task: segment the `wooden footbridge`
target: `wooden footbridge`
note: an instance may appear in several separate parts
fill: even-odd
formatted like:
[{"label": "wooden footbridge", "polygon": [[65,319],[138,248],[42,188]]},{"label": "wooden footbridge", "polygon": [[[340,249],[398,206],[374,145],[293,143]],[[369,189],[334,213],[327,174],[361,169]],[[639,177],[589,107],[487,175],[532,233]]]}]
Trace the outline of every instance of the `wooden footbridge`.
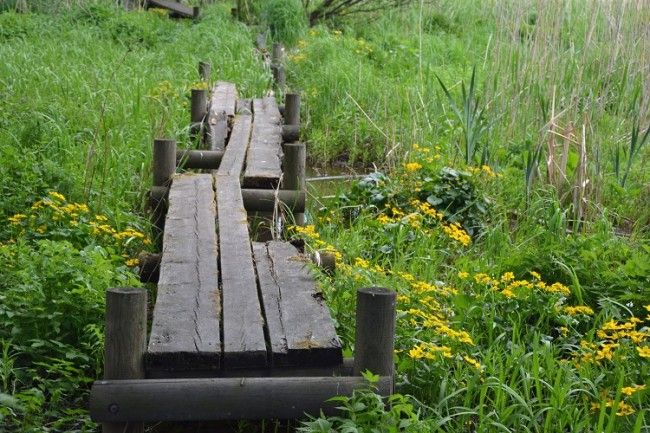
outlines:
[{"label": "wooden footbridge", "polygon": [[[200,149],[178,149],[175,140],[155,139],[152,198],[156,204],[152,219],[160,232],[162,253],[143,263],[143,279],[158,282],[149,333],[146,289],[112,289],[107,292],[105,377],[92,386],[90,408],[92,419],[104,423],[104,432],[142,431],[143,422],[281,418],[290,419],[334,410],[328,399],[365,385],[360,373],[367,369],[381,375],[379,391],[387,395],[392,388],[395,293],[381,288],[359,289],[357,300],[357,332],[354,359],[343,359],[341,347],[330,313],[312,275],[307,255],[285,240],[259,241],[252,236],[248,221],[254,212],[290,213],[300,223],[305,206],[305,144],[298,142],[300,96],[287,93],[284,107],[279,107],[274,97],[246,100],[238,99],[235,84],[218,81],[209,96],[206,90],[192,91],[192,132],[203,144]],[[208,68],[204,63],[199,67],[205,79]]]}]

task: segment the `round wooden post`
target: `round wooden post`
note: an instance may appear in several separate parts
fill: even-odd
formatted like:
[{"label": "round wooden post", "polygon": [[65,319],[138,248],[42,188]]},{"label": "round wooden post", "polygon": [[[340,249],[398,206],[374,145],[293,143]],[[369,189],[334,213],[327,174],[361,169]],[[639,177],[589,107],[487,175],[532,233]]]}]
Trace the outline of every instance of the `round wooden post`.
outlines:
[{"label": "round wooden post", "polygon": [[194,138],[199,135],[202,128],[203,121],[207,113],[207,89],[191,89],[191,116],[190,135]]},{"label": "round wooden post", "polygon": [[[104,380],[144,379],[145,375],[143,361],[146,348],[147,326],[147,293],[145,289],[127,288],[112,288],[107,291],[106,296],[105,360],[104,365]],[[140,433],[144,431],[144,423],[103,423],[103,433]],[[113,413],[118,413],[121,408],[117,405],[107,408]]]},{"label": "round wooden post", "polygon": [[[175,140],[167,139],[154,139],[153,156],[153,187],[169,186],[174,173],[176,169],[176,144]],[[162,246],[162,236],[164,229],[166,206],[163,200],[153,203],[152,222],[155,228],[155,243],[161,250]]]},{"label": "round wooden post", "polygon": [[286,75],[284,67],[282,64],[272,64],[271,69],[275,85],[279,91],[284,92],[286,84]]},{"label": "round wooden post", "polygon": [[266,38],[267,40],[266,32],[262,33],[258,33],[256,37],[256,45],[259,50],[266,50]]},{"label": "round wooden post", "polygon": [[285,96],[285,110],[284,115],[285,125],[300,125],[300,95],[296,93],[287,93]]},{"label": "round wooden post", "polygon": [[382,376],[392,376],[394,368],[393,354],[394,350],[396,311],[396,292],[385,288],[375,287],[358,289],[357,294],[356,330],[354,367],[354,374],[358,375],[366,370],[370,370],[374,374]]},{"label": "round wooden post", "polygon": [[198,67],[199,76],[202,81],[209,82],[211,77],[211,66],[209,63],[205,62],[199,62]]},{"label": "round wooden post", "polygon": [[168,184],[171,180],[176,168],[176,141],[171,139],[155,139],[153,149],[153,186],[168,186]]},{"label": "round wooden post", "polygon": [[[284,163],[283,188],[291,190],[304,190],[306,185],[306,144],[299,142],[287,143],[283,145],[284,155]],[[304,213],[294,213],[295,225],[305,225],[305,220]]]},{"label": "round wooden post", "polygon": [[200,7],[198,6],[194,6],[193,9],[193,20],[196,21],[199,19],[200,15]]},{"label": "round wooden post", "polygon": [[272,47],[272,64],[276,65],[280,65],[282,63],[283,59],[283,47],[281,43],[275,42]]}]

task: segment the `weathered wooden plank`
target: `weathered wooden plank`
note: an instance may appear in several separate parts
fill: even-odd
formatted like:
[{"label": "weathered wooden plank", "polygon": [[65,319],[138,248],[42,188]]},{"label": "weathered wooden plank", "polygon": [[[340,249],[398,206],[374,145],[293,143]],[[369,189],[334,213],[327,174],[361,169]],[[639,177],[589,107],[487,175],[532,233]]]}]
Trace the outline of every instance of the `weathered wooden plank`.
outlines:
[{"label": "weathered wooden plank", "polygon": [[235,118],[232,132],[218,170],[216,175],[223,176],[232,176],[239,177],[243,169],[247,149],[250,137],[252,118],[248,115],[240,115]]},{"label": "weathered wooden plank", "polygon": [[237,95],[236,86],[232,83],[219,81],[213,89],[210,104],[208,116],[208,145],[211,150],[224,150],[228,134],[229,121],[234,117],[235,113]]},{"label": "weathered wooden plank", "polygon": [[153,7],[166,9],[170,11],[177,16],[182,17],[189,18],[193,18],[193,8],[173,1],[161,0],[147,0],[145,3],[145,7],[148,8]]},{"label": "weathered wooden plank", "polygon": [[267,360],[266,343],[263,328],[264,323],[258,295],[256,278],[247,223],[247,215],[244,208],[239,179],[237,176],[223,176],[215,175],[220,244],[220,257],[222,273],[223,323],[223,355],[225,368],[252,367],[266,366]]},{"label": "weathered wooden plank", "polygon": [[169,193],[169,208],[166,221],[156,303],[146,361],[148,366],[173,370],[194,369],[215,369],[220,367],[220,296],[218,288],[218,259],[215,221],[216,209],[212,175],[204,174],[175,176]]},{"label": "weathered wooden plank", "polygon": [[281,116],[274,98],[268,97],[266,98],[253,100],[253,126],[249,148],[246,161],[246,168],[243,181],[244,187],[259,188],[276,188],[282,174],[281,166],[282,150],[281,146],[282,138]]},{"label": "weathered wooden plank", "polygon": [[282,364],[282,360],[286,359],[288,351],[284,327],[282,323],[280,290],[276,283],[276,279],[274,275],[273,263],[268,255],[267,244],[259,242],[254,242],[252,246],[259,284],[261,297],[264,307],[267,332],[269,336],[269,349],[272,365]]},{"label": "weathered wooden plank", "polygon": [[254,244],[254,251],[269,336],[273,366],[299,366],[334,365],[342,362],[342,351],[330,313],[316,289],[316,283],[307,265],[308,258],[299,254],[295,247],[286,242],[272,241],[265,244]]}]

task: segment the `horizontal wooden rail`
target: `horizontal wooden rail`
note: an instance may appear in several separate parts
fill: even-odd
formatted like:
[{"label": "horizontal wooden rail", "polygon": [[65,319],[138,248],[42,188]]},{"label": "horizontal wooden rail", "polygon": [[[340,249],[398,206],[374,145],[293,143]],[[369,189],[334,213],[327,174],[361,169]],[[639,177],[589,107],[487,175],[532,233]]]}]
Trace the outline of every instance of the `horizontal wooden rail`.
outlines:
[{"label": "horizontal wooden rail", "polygon": [[222,150],[176,150],[176,165],[182,168],[189,169],[200,169],[215,170],[218,168],[224,153]]},{"label": "horizontal wooden rail", "polygon": [[[270,212],[274,210],[276,199],[280,204],[280,206],[284,206],[293,212],[304,212],[305,208],[306,195],[305,191],[297,190],[280,190],[264,189],[244,188],[241,190],[245,209],[249,212]],[[150,192],[150,197],[153,202],[160,202],[166,198],[169,190],[167,187],[153,186]]]},{"label": "horizontal wooden rail", "polygon": [[[304,414],[319,415],[321,410],[327,414],[335,413],[338,403],[326,401],[332,397],[340,395],[351,395],[352,391],[368,385],[363,377],[316,377],[278,378],[274,377],[252,378],[176,379],[161,379],[98,381],[92,387],[90,399],[90,417],[97,422],[147,422],[170,421],[205,421],[251,419],[291,419],[302,418]],[[381,377],[376,385],[379,394],[388,395],[392,392],[392,377]]]}]

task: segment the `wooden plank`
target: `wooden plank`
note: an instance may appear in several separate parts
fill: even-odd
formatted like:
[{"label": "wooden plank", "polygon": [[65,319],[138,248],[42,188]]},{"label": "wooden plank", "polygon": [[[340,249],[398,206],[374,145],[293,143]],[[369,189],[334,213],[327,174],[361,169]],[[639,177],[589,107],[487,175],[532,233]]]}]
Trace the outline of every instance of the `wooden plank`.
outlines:
[{"label": "wooden plank", "polygon": [[234,122],[232,133],[217,172],[218,176],[232,176],[239,177],[243,169],[247,149],[250,137],[252,118],[248,115],[238,115]]},{"label": "wooden plank", "polygon": [[252,115],[252,100],[250,99],[238,99],[236,105],[236,114],[239,114]]},{"label": "wooden plank", "polygon": [[153,7],[166,9],[170,11],[175,15],[181,17],[189,18],[193,18],[193,9],[187,6],[173,1],[161,0],[147,0],[145,3],[145,7],[148,8]]},{"label": "wooden plank", "polygon": [[216,369],[220,367],[220,296],[218,288],[218,259],[215,221],[216,211],[212,176],[207,174],[175,176],[169,193],[169,208],[166,221],[156,303],[146,361],[147,366],[174,370],[197,369]]},{"label": "wooden plank", "polygon": [[[318,416],[321,410],[328,415],[335,414],[340,402],[328,401],[331,397],[352,394],[353,390],[367,387],[367,380],[360,376],[347,377],[309,377],[287,378],[267,377],[247,378],[177,379],[156,379],[113,381],[98,381],[93,384],[90,397],[90,412],[92,420],[100,422],[132,422],[234,420],[245,419],[294,419],[303,418],[305,413]],[[383,376],[374,384],[379,394],[385,396],[391,394],[393,377]]]},{"label": "wooden plank", "polygon": [[237,95],[236,86],[232,83],[220,81],[213,88],[208,115],[208,145],[210,150],[224,150],[228,134],[229,121],[234,117],[235,113]]},{"label": "wooden plank", "polygon": [[243,185],[248,188],[276,188],[282,174],[281,166],[282,152],[281,144],[282,138],[281,116],[275,99],[271,97],[253,100],[253,128],[247,157]]},{"label": "wooden plank", "polygon": [[315,281],[307,264],[308,258],[299,254],[296,248],[287,242],[272,241],[265,244],[254,243],[254,251],[269,336],[272,359],[272,364],[280,366],[300,366],[333,365],[342,363],[342,351],[330,313],[317,290]]},{"label": "wooden plank", "polygon": [[239,178],[235,176],[223,176],[215,175],[217,195],[217,212],[219,224],[220,252],[222,275],[223,319],[223,346],[224,368],[260,367],[267,364],[266,343],[263,328],[264,323],[258,295],[256,277],[253,261],[246,214],[241,193]]}]

